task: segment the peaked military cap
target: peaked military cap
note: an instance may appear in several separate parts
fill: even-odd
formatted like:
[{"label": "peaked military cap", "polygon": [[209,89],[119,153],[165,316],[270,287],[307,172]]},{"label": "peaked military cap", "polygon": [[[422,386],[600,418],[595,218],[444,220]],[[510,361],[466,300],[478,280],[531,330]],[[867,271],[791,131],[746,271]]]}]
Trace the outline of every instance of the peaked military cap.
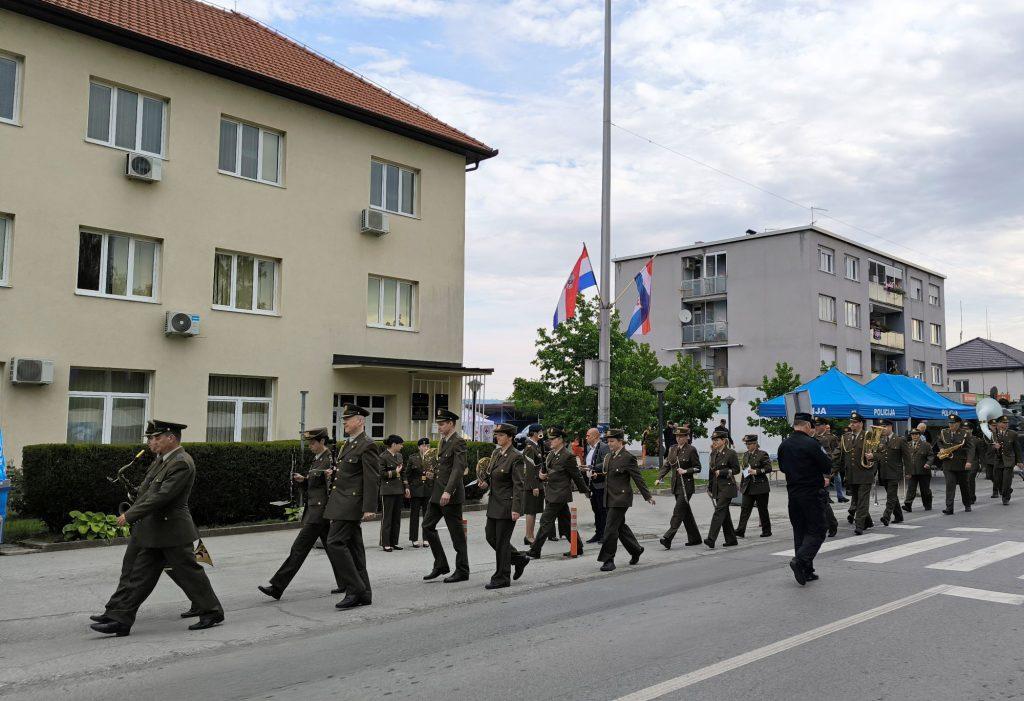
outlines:
[{"label": "peaked military cap", "polygon": [[747,434],[742,439],[744,443],[751,443],[758,442],[759,439],[757,435],[753,434]]},{"label": "peaked military cap", "polygon": [[814,417],[814,425],[825,425],[827,426],[831,424],[828,419],[822,416]]},{"label": "peaked military cap", "polygon": [[547,429],[546,433],[549,438],[565,438],[566,434],[563,428],[555,426],[552,426]]},{"label": "peaked military cap", "polygon": [[1009,421],[1008,416],[1007,418],[1006,414],[995,419],[996,424],[997,423],[1008,423]]},{"label": "peaked military cap", "polygon": [[948,416],[948,423],[962,423],[962,419],[960,418],[958,414],[952,413]]},{"label": "peaked military cap", "polygon": [[813,421],[813,418],[810,413],[804,412],[798,412],[794,414],[794,422],[799,421],[804,421],[809,423]]},{"label": "peaked military cap", "polygon": [[187,425],[179,423],[158,420],[154,419],[147,422],[145,436],[156,436],[171,432],[179,432],[187,428]]},{"label": "peaked military cap", "polygon": [[674,429],[674,436],[690,436],[690,430],[687,428],[683,428],[682,427]]},{"label": "peaked military cap", "polygon": [[528,426],[527,431],[528,434],[533,434],[539,432],[543,432],[544,428],[542,424],[538,423],[535,423]]},{"label": "peaked military cap", "polygon": [[894,424],[893,420],[882,418],[884,419],[879,419],[875,421],[875,424],[881,426],[893,426]]},{"label": "peaked military cap", "polygon": [[921,435],[921,433],[917,428],[913,429],[909,432],[909,435]]},{"label": "peaked military cap", "polygon": [[430,439],[425,437],[418,439],[417,444],[419,446],[425,445],[429,446],[430,444]]},{"label": "peaked military cap", "polygon": [[453,412],[452,412],[447,409],[437,409],[435,416],[435,422],[443,422],[448,421],[455,422],[459,420],[459,416]]},{"label": "peaked military cap", "polygon": [[719,439],[728,440],[729,436],[727,432],[716,430],[711,435],[711,439]]},{"label": "peaked military cap", "polygon": [[623,429],[612,428],[608,429],[606,434],[607,438],[616,439],[620,441],[625,441],[625,433]]},{"label": "peaked military cap", "polygon": [[850,415],[850,421],[857,421],[864,422],[864,417],[860,413],[856,411],[852,411]]},{"label": "peaked military cap", "polygon": [[303,435],[306,440],[312,440],[325,441],[329,436],[329,430],[325,427],[306,430]]},{"label": "peaked military cap", "polygon": [[514,437],[518,433],[518,429],[514,425],[506,423],[500,423],[495,427],[493,432],[496,434],[498,433],[502,433],[510,437]]},{"label": "peaked military cap", "polygon": [[356,416],[361,416],[365,417],[369,415],[369,411],[361,407],[354,404],[343,404],[341,417],[344,419],[352,418]]}]

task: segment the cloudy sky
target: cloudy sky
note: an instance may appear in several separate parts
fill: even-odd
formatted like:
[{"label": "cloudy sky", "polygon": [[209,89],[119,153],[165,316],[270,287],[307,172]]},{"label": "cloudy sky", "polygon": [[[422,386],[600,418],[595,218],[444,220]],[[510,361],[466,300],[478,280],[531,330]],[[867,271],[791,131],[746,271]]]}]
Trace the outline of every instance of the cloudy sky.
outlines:
[{"label": "cloudy sky", "polygon": [[[613,123],[803,205],[825,208],[841,222],[819,217],[819,225],[947,274],[947,335],[951,346],[960,336],[960,302],[964,309],[963,339],[986,335],[986,308],[994,339],[1024,347],[1024,55],[1024,0],[961,2],[934,0],[838,1],[614,0]],[[537,327],[549,324],[560,289],[584,241],[598,266],[600,209],[602,0],[238,0],[237,7],[500,149],[501,155],[467,176],[466,365],[495,367],[486,392],[489,398],[505,397],[517,375],[535,376],[530,363]],[[612,252],[615,256],[809,222],[809,211],[730,179],[617,128],[613,130]]]}]

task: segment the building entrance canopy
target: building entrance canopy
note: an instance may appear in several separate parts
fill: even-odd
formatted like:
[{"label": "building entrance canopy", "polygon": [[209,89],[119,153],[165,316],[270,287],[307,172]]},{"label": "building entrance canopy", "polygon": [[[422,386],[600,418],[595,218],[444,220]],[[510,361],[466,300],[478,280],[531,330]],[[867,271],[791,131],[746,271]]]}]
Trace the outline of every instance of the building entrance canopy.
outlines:
[{"label": "building entrance canopy", "polygon": [[[904,401],[889,398],[857,382],[836,368],[831,368],[824,374],[800,386],[797,390],[807,390],[810,394],[814,415],[837,419],[848,418],[854,410],[869,419],[905,419],[910,417],[909,405]],[[760,416],[768,418],[780,418],[786,416],[785,396],[780,396],[761,403],[757,410]]]}]

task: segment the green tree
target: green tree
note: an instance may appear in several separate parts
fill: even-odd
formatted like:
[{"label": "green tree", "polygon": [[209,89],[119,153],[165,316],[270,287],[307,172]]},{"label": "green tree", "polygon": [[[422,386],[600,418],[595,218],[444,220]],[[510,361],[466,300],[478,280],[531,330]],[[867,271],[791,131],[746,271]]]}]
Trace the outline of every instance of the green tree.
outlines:
[{"label": "green tree", "polygon": [[[794,373],[793,369],[788,363],[780,362],[775,365],[775,373],[770,377],[765,375],[757,389],[764,394],[765,400],[758,398],[749,402],[752,413],[756,416],[757,410],[762,402],[795,390],[802,383],[799,374]],[[760,428],[765,435],[784,437],[789,435],[793,431],[786,418],[756,418],[752,416],[747,419],[748,425]]]},{"label": "green tree", "polygon": [[[581,434],[595,423],[597,408],[597,389],[584,386],[584,360],[598,357],[599,325],[597,302],[578,296],[575,316],[552,330],[538,328],[536,358],[531,362],[541,371],[539,380],[516,378],[510,399],[519,411],[533,411],[542,414],[545,424],[559,425],[575,434]],[[611,425],[625,430],[630,437],[639,436],[656,414],[656,398],[648,383],[662,371],[654,353],[646,344],[639,344],[627,338],[619,326],[620,319],[617,311],[613,311],[611,322]]]},{"label": "green tree", "polygon": [[709,374],[699,365],[691,354],[677,353],[675,361],[672,365],[664,368],[664,376],[669,382],[665,395],[665,418],[691,424],[691,430],[695,436],[707,436],[707,431],[704,425],[717,411],[720,405],[720,398],[715,395],[713,382]]},{"label": "green tree", "polygon": [[823,359],[820,363],[819,371],[819,375],[825,374],[829,369],[838,367],[836,361],[832,361],[831,363],[826,364]]}]

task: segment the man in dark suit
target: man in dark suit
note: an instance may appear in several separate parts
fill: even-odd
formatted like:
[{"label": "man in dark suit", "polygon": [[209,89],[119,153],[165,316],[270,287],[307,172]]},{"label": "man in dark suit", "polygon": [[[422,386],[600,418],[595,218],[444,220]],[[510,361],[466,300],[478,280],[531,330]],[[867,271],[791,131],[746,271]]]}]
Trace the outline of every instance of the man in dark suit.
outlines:
[{"label": "man in dark suit", "polygon": [[603,470],[604,458],[609,452],[609,448],[601,439],[597,428],[590,428],[586,434],[585,465],[591,493],[590,500],[594,514],[595,522],[595,535],[586,542],[591,543],[597,543],[602,542],[606,526],[607,510],[604,504],[605,475]]},{"label": "man in dark suit", "polygon": [[170,568],[176,571],[177,581],[199,610],[199,621],[189,626],[190,630],[207,629],[224,621],[223,609],[204,570],[196,561],[192,543],[199,538],[188,507],[188,501],[195,478],[195,468],[192,458],[180,447],[181,435],[187,425],[153,419],[148,423],[146,434],[153,437],[152,449],[159,457],[147,473],[132,507],[118,518],[117,526],[132,525],[133,539],[139,547],[127,585],[128,593],[118,604],[118,608],[107,611],[108,621],[95,623],[90,626],[98,632],[120,636],[128,635],[141,605],[152,592],[164,570]]},{"label": "man in dark suit", "polygon": [[827,489],[833,465],[821,444],[813,437],[812,418],[810,413],[796,413],[793,424],[794,431],[782,443],[778,451],[779,468],[786,476],[789,515],[794,535],[795,555],[789,563],[797,582],[802,586],[808,581],[813,581],[819,578],[814,571],[813,561],[825,538],[826,527],[825,510],[829,506]]},{"label": "man in dark suit", "polygon": [[615,569],[614,559],[619,541],[631,556],[629,564],[636,565],[644,549],[639,543],[625,520],[626,512],[632,505],[633,493],[631,482],[635,484],[645,500],[653,506],[656,502],[646,486],[635,456],[625,449],[625,435],[622,429],[608,429],[608,440],[610,452],[605,458],[604,469],[606,476],[605,498],[609,513],[605,536],[598,558],[602,564],[601,571],[609,572]]},{"label": "man in dark suit", "polygon": [[378,500],[379,468],[379,446],[365,434],[365,418],[370,412],[354,404],[347,404],[342,407],[343,426],[346,437],[338,452],[337,465],[329,498],[322,517],[331,521],[326,548],[329,556],[333,556],[340,572],[346,596],[334,606],[342,610],[372,604],[372,590],[366,567],[366,558],[360,523],[375,516]]},{"label": "man in dark suit", "polygon": [[446,409],[438,409],[435,420],[441,437],[438,447],[438,464],[428,510],[423,523],[424,537],[431,549],[434,559],[433,569],[422,579],[431,580],[450,571],[449,564],[436,527],[443,517],[456,553],[456,568],[453,574],[443,579],[445,583],[466,581],[469,577],[469,564],[466,537],[462,521],[462,506],[465,500],[464,474],[467,468],[467,449],[465,440],[456,432],[457,415]]},{"label": "man in dark suit", "polygon": [[663,433],[662,456],[667,457],[669,451],[672,446],[675,445],[675,431],[677,426],[676,422],[671,420],[666,423]]}]

